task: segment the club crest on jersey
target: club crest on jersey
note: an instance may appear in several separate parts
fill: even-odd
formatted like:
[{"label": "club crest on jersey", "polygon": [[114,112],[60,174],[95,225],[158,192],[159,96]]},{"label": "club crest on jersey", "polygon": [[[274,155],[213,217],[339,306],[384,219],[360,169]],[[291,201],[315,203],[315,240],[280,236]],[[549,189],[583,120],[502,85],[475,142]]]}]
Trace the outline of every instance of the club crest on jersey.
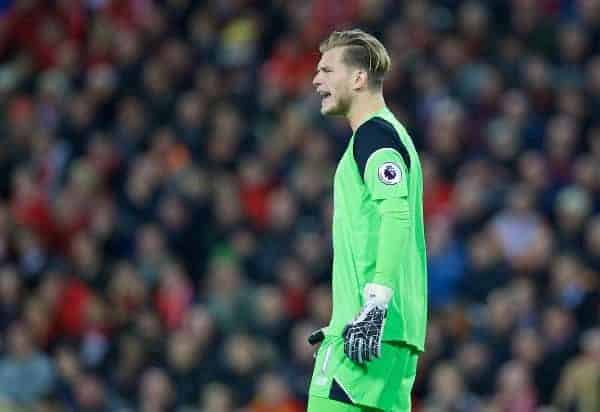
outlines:
[{"label": "club crest on jersey", "polygon": [[402,177],[402,171],[400,167],[396,164],[391,162],[387,162],[383,164],[378,168],[378,174],[379,180],[383,183],[387,185],[393,185],[397,184],[401,181]]}]

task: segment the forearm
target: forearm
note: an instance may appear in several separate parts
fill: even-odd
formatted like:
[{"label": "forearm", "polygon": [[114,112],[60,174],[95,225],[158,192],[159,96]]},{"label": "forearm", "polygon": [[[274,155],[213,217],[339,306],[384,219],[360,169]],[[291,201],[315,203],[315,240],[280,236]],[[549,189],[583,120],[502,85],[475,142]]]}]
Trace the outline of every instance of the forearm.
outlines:
[{"label": "forearm", "polygon": [[378,246],[376,262],[375,274],[372,282],[378,284],[386,286],[393,289],[395,284],[394,279],[401,271],[401,265],[404,263],[401,258],[402,252],[407,247],[409,238],[410,227],[408,201],[404,198],[386,199],[379,203],[379,209],[381,216],[381,223],[379,231]]},{"label": "forearm", "polygon": [[378,202],[379,211],[381,215],[380,235],[378,242],[376,269],[374,278],[365,285],[363,292],[363,308],[351,323],[347,325],[343,332],[344,344],[344,351],[349,358],[360,364],[380,356],[384,325],[388,306],[394,292],[394,277],[399,275],[399,265],[403,263],[401,259],[401,252],[407,245],[409,234],[409,215],[408,202],[403,198],[393,198]]}]

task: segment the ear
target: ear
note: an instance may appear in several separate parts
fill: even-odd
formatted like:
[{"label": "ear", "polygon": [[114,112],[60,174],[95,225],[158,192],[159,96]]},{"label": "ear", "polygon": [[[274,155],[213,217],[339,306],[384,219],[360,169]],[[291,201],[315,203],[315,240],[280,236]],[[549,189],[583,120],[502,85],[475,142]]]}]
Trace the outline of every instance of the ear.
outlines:
[{"label": "ear", "polygon": [[356,91],[361,90],[368,87],[368,74],[366,70],[362,69],[356,69],[353,74],[352,89]]}]

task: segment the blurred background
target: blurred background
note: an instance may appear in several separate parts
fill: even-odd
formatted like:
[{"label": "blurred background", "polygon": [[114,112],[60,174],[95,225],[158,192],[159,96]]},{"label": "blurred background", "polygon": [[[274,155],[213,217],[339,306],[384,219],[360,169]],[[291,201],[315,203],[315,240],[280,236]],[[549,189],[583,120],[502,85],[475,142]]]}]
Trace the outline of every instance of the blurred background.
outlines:
[{"label": "blurred background", "polygon": [[423,160],[430,295],[430,318],[426,353],[421,357],[414,392],[414,411],[600,411],[600,201],[600,0],[389,1],[385,0],[162,0],[0,0],[0,412],[110,412],[304,412],[314,356],[307,334],[328,322],[330,313],[332,173],[351,133],[343,121],[322,118],[311,81],[318,58],[318,43],[333,29],[360,27],[378,36],[390,51],[394,68],[385,85],[387,103],[409,129]]}]

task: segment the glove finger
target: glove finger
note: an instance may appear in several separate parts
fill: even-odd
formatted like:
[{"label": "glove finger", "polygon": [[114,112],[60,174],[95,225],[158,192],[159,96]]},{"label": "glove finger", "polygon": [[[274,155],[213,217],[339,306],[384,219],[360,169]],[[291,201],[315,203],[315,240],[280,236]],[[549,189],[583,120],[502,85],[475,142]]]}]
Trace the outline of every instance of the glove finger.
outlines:
[{"label": "glove finger", "polygon": [[346,353],[347,356],[352,360],[353,360],[355,349],[354,351],[355,339],[354,335],[350,335],[348,339],[347,344],[348,349]]},{"label": "glove finger", "polygon": [[358,342],[355,336],[356,335],[350,335],[349,344],[349,353],[348,355],[351,360],[356,362],[357,360],[357,348]]},{"label": "glove finger", "polygon": [[349,340],[345,338],[344,341],[344,352],[349,358],[350,351],[350,347]]},{"label": "glove finger", "polygon": [[374,337],[370,337],[369,340],[368,349],[369,347],[369,360],[374,359],[372,358],[378,357],[377,355],[376,342]]},{"label": "glove finger", "polygon": [[361,354],[362,352],[362,356],[363,362],[367,362],[370,361],[370,353],[368,338],[363,338],[362,340],[363,344]]},{"label": "glove finger", "polygon": [[381,357],[383,332],[385,324],[385,316],[386,312],[384,312],[384,318],[383,318],[380,330],[376,338],[376,346],[377,350],[376,352],[378,357]]},{"label": "glove finger", "polygon": [[349,338],[348,337],[349,331],[350,333],[351,325],[349,324],[345,326],[343,331],[342,333],[342,337],[345,339]]},{"label": "glove finger", "polygon": [[372,352],[374,357],[379,358],[381,355],[381,343],[380,339],[376,336],[374,337],[373,338],[373,342],[371,348],[372,348]]},{"label": "glove finger", "polygon": [[358,350],[360,343],[360,339],[358,338],[354,335],[352,335],[352,340],[350,346],[350,352],[351,358],[354,362],[358,362],[359,353]]},{"label": "glove finger", "polygon": [[320,329],[318,330],[317,330],[312,333],[311,334],[308,339],[309,344],[314,345],[323,341],[325,337],[324,332]]},{"label": "glove finger", "polygon": [[372,360],[374,358],[373,353],[371,350],[371,346],[369,344],[369,340],[367,339],[365,339],[365,346],[364,353],[364,357],[367,361],[368,362]]},{"label": "glove finger", "polygon": [[366,359],[365,352],[366,347],[365,340],[363,339],[359,339],[358,344],[358,352],[357,350],[358,356],[358,363],[362,364],[363,363],[364,363]]}]

